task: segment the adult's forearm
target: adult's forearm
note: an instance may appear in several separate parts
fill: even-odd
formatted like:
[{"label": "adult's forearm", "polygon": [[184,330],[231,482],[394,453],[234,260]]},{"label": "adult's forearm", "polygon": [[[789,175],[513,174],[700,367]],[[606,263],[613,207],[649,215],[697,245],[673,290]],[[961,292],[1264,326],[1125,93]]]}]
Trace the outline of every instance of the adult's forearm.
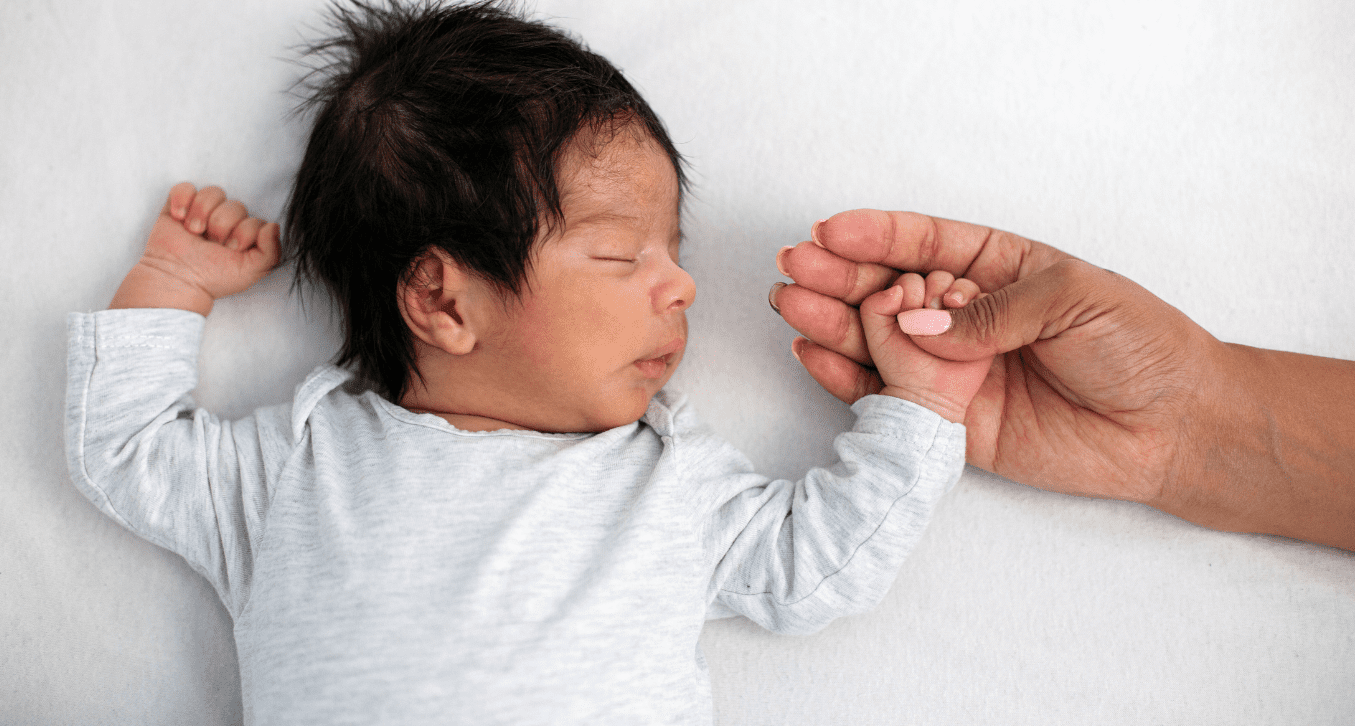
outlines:
[{"label": "adult's forearm", "polygon": [[1229,344],[1220,377],[1202,393],[1203,404],[1193,410],[1182,444],[1188,451],[1157,504],[1161,509],[1208,527],[1230,531],[1275,534],[1355,550],[1355,362]]}]

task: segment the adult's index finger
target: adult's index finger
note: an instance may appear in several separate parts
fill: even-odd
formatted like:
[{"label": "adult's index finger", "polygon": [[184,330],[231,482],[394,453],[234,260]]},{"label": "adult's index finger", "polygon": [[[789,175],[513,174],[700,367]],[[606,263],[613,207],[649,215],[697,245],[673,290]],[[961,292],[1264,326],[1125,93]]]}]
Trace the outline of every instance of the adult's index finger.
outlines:
[{"label": "adult's index finger", "polygon": [[1056,249],[1011,233],[973,224],[910,212],[859,209],[839,213],[817,224],[814,230],[815,240],[826,249],[848,260],[881,264],[895,269],[923,273],[941,270],[972,280],[985,292],[991,292],[1069,256]]}]

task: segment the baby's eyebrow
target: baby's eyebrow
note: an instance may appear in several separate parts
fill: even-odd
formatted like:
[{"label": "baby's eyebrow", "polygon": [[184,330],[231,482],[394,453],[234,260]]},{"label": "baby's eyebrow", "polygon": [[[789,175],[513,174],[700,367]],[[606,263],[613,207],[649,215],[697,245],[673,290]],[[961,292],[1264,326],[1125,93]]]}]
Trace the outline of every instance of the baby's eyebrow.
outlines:
[{"label": "baby's eyebrow", "polygon": [[613,212],[597,212],[571,222],[575,226],[582,226],[598,224],[617,223],[637,223],[641,221],[639,217]]}]

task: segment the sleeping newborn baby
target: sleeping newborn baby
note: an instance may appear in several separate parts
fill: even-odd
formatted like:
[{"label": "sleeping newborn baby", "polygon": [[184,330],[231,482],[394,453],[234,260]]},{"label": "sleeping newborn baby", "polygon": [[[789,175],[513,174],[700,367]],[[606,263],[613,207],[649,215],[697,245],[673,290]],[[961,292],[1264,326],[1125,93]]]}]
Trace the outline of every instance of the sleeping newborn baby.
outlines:
[{"label": "sleeping newborn baby", "polygon": [[[107,312],[70,315],[67,439],[71,472],[81,491],[124,527],[181,555],[212,583],[234,620],[246,723],[703,724],[712,719],[709,686],[697,642],[705,619],[740,614],[777,633],[807,633],[876,605],[964,463],[965,428],[926,408],[929,399],[970,400],[984,376],[922,353],[894,325],[895,314],[928,304],[926,281],[914,278],[861,302],[861,319],[885,390],[855,403],[856,425],[835,440],[840,462],[792,482],[759,476],[740,453],[701,427],[683,397],[664,388],[683,357],[695,282],[679,265],[682,160],[654,112],[612,65],[557,30],[485,4],[446,8],[339,9],[340,35],[322,47],[339,55],[315,89],[316,120],[287,212],[288,242],[301,274],[328,286],[344,312],[345,336],[339,363],[312,372],[289,403],[226,422],[193,405],[198,343],[213,300],[251,287],[280,259],[279,226],[255,218],[217,187],[176,186]],[[976,287],[944,280],[948,305],[964,305]]]}]

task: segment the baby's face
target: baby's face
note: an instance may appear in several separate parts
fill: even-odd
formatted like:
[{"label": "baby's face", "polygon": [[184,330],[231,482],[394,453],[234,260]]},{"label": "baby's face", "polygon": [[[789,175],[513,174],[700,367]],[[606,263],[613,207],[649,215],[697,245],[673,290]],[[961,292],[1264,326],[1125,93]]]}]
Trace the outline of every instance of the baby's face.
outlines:
[{"label": "baby's face", "polygon": [[695,281],[678,264],[680,233],[679,187],[671,160],[651,141],[624,130],[594,155],[575,150],[567,152],[561,166],[563,229],[537,246],[520,305],[510,305],[501,324],[484,344],[496,348],[496,358],[503,363],[512,401],[503,402],[521,410],[512,420],[537,430],[563,432],[599,431],[633,422],[644,413],[652,396],[669,380],[683,356],[687,334],[686,310],[695,298]]}]

